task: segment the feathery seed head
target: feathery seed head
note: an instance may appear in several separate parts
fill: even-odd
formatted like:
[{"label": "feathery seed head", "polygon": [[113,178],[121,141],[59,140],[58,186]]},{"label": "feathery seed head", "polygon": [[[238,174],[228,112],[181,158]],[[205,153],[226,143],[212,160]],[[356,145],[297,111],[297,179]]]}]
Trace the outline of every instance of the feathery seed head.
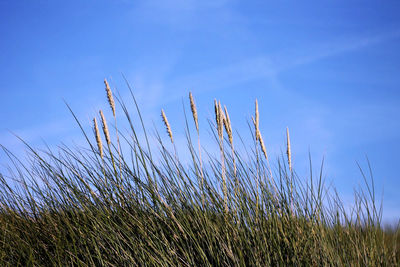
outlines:
[{"label": "feathery seed head", "polygon": [[256,121],[253,116],[252,117],[252,121],[255,127],[255,135],[256,141],[258,141],[261,134],[259,128],[258,129]]},{"label": "feathery seed head", "polygon": [[287,156],[288,160],[289,170],[292,171],[291,153],[291,149],[290,140],[289,131],[288,126],[286,130],[287,140]]},{"label": "feathery seed head", "polygon": [[102,142],[100,134],[98,127],[96,118],[93,119],[94,125],[95,135],[97,144],[100,154],[101,158],[103,158],[103,151]]},{"label": "feathery seed head", "polygon": [[216,121],[217,127],[219,124],[219,117],[220,119],[219,112],[219,108],[218,103],[216,99],[214,99],[214,105],[215,111]]},{"label": "feathery seed head", "polygon": [[196,106],[194,100],[194,99],[191,92],[189,92],[190,103],[191,109],[195,123],[196,129],[198,133],[199,131],[198,118]]},{"label": "feathery seed head", "polygon": [[[260,146],[264,155],[266,159],[267,161],[268,159],[268,157],[266,147],[262,137],[261,133],[259,129],[256,129],[256,141],[259,141]],[[252,120],[255,126],[256,126],[256,121],[252,115]]]},{"label": "feathery seed head", "polygon": [[166,127],[167,132],[170,138],[172,143],[173,143],[173,138],[171,128],[166,116],[164,110],[163,112],[163,108],[161,111],[161,115],[164,123]]},{"label": "feathery seed head", "polygon": [[113,114],[114,118],[115,116],[115,104],[111,90],[109,85],[106,79],[104,79],[104,82],[106,89],[108,101],[112,110]]},{"label": "feathery seed head", "polygon": [[102,123],[102,127],[103,131],[107,144],[111,144],[111,140],[109,132],[107,123],[104,115],[101,109],[99,112],[101,117]]},{"label": "feathery seed head", "polygon": [[[225,117],[222,107],[221,103],[219,100],[218,105],[219,113],[222,119],[225,119]],[[223,121],[222,122],[223,124]]]},{"label": "feathery seed head", "polygon": [[219,115],[218,124],[218,133],[221,140],[223,139],[223,127],[225,118],[221,105],[220,100],[218,103],[218,117]]},{"label": "feathery seed head", "polygon": [[219,105],[216,99],[214,101],[215,114],[216,118],[216,124],[217,128],[218,136],[221,137],[220,131],[220,127],[221,119]]},{"label": "feathery seed head", "polygon": [[261,148],[266,160],[268,160],[267,150],[266,149],[265,144],[262,137],[261,133],[259,131],[259,135],[258,137]]},{"label": "feathery seed head", "polygon": [[224,108],[225,114],[224,119],[225,117],[224,122],[225,128],[228,135],[229,141],[232,146],[233,144],[233,136],[231,124],[230,118],[227,109],[225,105]]}]

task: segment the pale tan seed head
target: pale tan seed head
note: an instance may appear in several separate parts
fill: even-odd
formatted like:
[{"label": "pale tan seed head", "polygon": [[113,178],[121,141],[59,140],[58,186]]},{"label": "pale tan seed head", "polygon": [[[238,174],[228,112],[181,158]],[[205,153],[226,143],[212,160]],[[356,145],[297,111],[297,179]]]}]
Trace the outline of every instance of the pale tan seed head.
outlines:
[{"label": "pale tan seed head", "polygon": [[115,104],[111,90],[109,85],[106,79],[104,79],[104,82],[106,89],[108,101],[112,110],[113,114],[114,118],[115,116]]},{"label": "pale tan seed head", "polygon": [[221,140],[223,135],[223,134],[221,125],[223,124],[223,120],[221,116],[221,112],[220,105],[217,101],[218,100],[214,99],[215,118],[215,123],[216,121],[217,127],[218,136]]},{"label": "pale tan seed head", "polygon": [[265,144],[262,137],[261,133],[259,131],[259,137],[258,135],[260,145],[263,153],[265,157],[266,160],[268,160],[267,150],[266,149]]},{"label": "pale tan seed head", "polygon": [[258,139],[258,132],[256,126],[257,128],[256,123],[254,117],[252,116],[251,118],[253,123],[255,127],[255,135],[257,141]]},{"label": "pale tan seed head", "polygon": [[292,171],[292,167],[291,154],[291,150],[290,139],[288,126],[286,130],[287,140],[287,156],[288,160],[289,170]]},{"label": "pale tan seed head", "polygon": [[257,124],[253,116],[252,117],[252,121],[255,127],[255,133],[256,141],[260,140],[259,139],[260,134],[261,135],[259,128],[258,129]]},{"label": "pale tan seed head", "polygon": [[93,119],[94,125],[95,135],[97,144],[100,154],[101,158],[103,158],[103,149],[102,142],[100,134],[98,127],[96,118]]},{"label": "pale tan seed head", "polygon": [[233,145],[233,136],[231,124],[230,118],[227,110],[226,106],[224,106],[225,115],[224,124],[226,131],[227,132],[230,144]]},{"label": "pale tan seed head", "polygon": [[107,144],[111,144],[111,140],[109,132],[107,123],[104,115],[101,109],[99,112],[101,117],[102,123],[102,127],[103,131]]},{"label": "pale tan seed head", "polygon": [[[257,129],[256,132],[256,141],[259,141],[260,146],[263,153],[266,159],[267,161],[268,159],[268,157],[266,147],[262,137],[261,133],[259,129]],[[255,126],[256,126],[256,121],[253,116],[252,119],[252,120]]]},{"label": "pale tan seed head", "polygon": [[161,111],[161,115],[164,123],[166,127],[167,132],[170,138],[172,143],[173,143],[173,137],[170,125],[164,111],[163,112],[163,108]]},{"label": "pale tan seed head", "polygon": [[219,117],[218,124],[218,133],[221,140],[223,140],[223,127],[225,126],[223,126],[225,118],[221,105],[220,100],[218,103],[218,113]]},{"label": "pale tan seed head", "polygon": [[219,122],[219,117],[220,119],[219,112],[219,108],[218,103],[216,99],[214,99],[214,106],[215,112],[216,124],[218,128]]},{"label": "pale tan seed head", "polygon": [[222,108],[221,102],[219,101],[218,103],[219,113],[221,117],[222,121],[222,126],[224,123],[225,118],[226,120],[224,112]]},{"label": "pale tan seed head", "polygon": [[198,119],[197,111],[193,96],[191,92],[189,92],[190,103],[191,109],[193,116],[197,132],[199,132],[199,128]]}]

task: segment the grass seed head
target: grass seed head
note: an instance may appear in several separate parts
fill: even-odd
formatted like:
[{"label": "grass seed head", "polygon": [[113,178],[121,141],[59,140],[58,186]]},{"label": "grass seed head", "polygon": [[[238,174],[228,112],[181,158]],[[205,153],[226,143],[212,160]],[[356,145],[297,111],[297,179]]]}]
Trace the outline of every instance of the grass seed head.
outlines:
[{"label": "grass seed head", "polygon": [[218,134],[220,139],[222,140],[223,138],[223,127],[225,126],[223,126],[225,118],[224,113],[223,113],[220,101],[218,103],[218,117],[219,115],[218,124]]},{"label": "grass seed head", "polygon": [[221,131],[220,129],[221,119],[219,105],[216,99],[215,98],[214,103],[215,112],[216,122],[217,130],[219,138],[221,138]]},{"label": "grass seed head", "polygon": [[106,89],[108,101],[112,110],[113,114],[114,118],[115,116],[115,104],[111,90],[109,85],[106,79],[104,79],[104,82]]},{"label": "grass seed head", "polygon": [[214,107],[215,111],[216,121],[217,127],[219,124],[219,117],[220,119],[219,112],[219,108],[218,103],[216,99],[214,99]]},{"label": "grass seed head", "polygon": [[97,144],[100,154],[101,158],[103,158],[103,149],[102,142],[98,126],[96,118],[93,119],[95,134]]},{"label": "grass seed head", "polygon": [[252,117],[252,121],[255,127],[255,135],[256,141],[260,141],[259,140],[261,134],[259,128],[258,129],[256,121],[253,116]]},{"label": "grass seed head", "polygon": [[162,108],[161,113],[162,119],[166,127],[167,132],[170,138],[172,143],[173,143],[173,137],[170,125],[164,111],[163,110]]},{"label": "grass seed head", "polygon": [[106,140],[107,144],[111,144],[111,140],[109,132],[107,123],[104,115],[101,109],[99,112],[101,117],[102,123],[103,132]]},{"label": "grass seed head", "polygon": [[199,128],[198,119],[197,111],[193,96],[191,92],[189,92],[190,103],[191,109],[193,116],[197,132],[199,132]]},{"label": "grass seed head", "polygon": [[288,160],[289,170],[292,171],[292,167],[291,154],[291,148],[290,141],[289,130],[287,126],[286,130],[287,140],[287,156]]},{"label": "grass seed head", "polygon": [[226,131],[227,132],[230,144],[233,145],[233,136],[231,124],[230,118],[227,109],[225,105],[224,108],[225,113],[224,120],[224,124]]},{"label": "grass seed head", "polygon": [[259,131],[259,137],[258,135],[260,145],[263,153],[264,155],[266,160],[268,160],[268,157],[266,147],[261,134]]},{"label": "grass seed head", "polygon": [[[259,141],[260,146],[262,151],[264,155],[266,160],[268,160],[268,157],[266,147],[261,134],[260,130],[257,127],[256,132],[256,141]],[[252,120],[256,128],[256,121],[252,115]]]}]

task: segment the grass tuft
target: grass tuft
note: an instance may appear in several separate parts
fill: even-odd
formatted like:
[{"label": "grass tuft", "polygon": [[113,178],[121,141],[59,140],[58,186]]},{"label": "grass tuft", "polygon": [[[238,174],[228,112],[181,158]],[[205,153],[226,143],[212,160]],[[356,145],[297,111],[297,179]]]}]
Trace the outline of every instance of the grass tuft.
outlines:
[{"label": "grass tuft", "polygon": [[[197,110],[191,92],[189,98],[199,148],[194,148],[187,120],[186,130],[188,158],[181,162],[177,155],[170,125],[163,110],[161,115],[174,149],[169,151],[156,130],[154,138],[160,148],[156,152],[150,144],[134,94],[128,84],[145,136],[144,144],[138,137],[139,131],[133,124],[132,117],[123,101],[116,99],[131,130],[125,135],[117,129],[114,99],[108,83],[104,80],[108,99],[115,121],[115,139],[111,136],[103,112],[99,111],[106,143],[104,150],[96,118],[93,119],[96,147],[86,133],[76,116],[72,113],[88,143],[86,148],[60,147],[58,151],[38,151],[23,141],[30,156],[28,161],[19,160],[7,148],[0,146],[11,164],[8,173],[0,173],[0,266],[63,266],[67,265],[86,266],[398,266],[400,262],[399,226],[382,227],[382,211],[377,206],[372,176],[361,172],[367,189],[355,191],[355,201],[351,209],[344,205],[335,190],[324,187],[323,164],[316,180],[310,157],[310,178],[298,177],[292,164],[289,132],[286,128],[287,161],[283,155],[270,167],[264,142],[260,131],[257,99],[253,123],[256,131],[251,130],[251,139],[242,138],[237,132],[234,140],[242,140],[241,147],[234,143],[232,127],[227,108],[223,110],[220,101],[214,100],[216,124],[210,123],[211,133],[219,149],[219,157],[201,147]],[[227,135],[224,139],[224,127]]]}]

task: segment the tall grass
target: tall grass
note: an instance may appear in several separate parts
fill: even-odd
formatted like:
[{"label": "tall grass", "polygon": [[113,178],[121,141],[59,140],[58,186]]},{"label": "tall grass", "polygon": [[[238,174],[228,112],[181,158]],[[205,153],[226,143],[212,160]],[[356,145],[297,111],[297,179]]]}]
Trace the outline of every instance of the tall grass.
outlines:
[{"label": "tall grass", "polygon": [[[185,164],[178,158],[170,124],[163,110],[162,114],[173,149],[169,150],[159,133],[154,133],[160,149],[156,155],[150,147],[148,135],[134,95],[128,84],[142,129],[136,127],[125,103],[111,91],[109,84],[105,81],[107,96],[115,121],[115,136],[110,135],[104,113],[100,112],[105,144],[94,117],[94,135],[85,132],[77,117],[72,113],[87,142],[87,147],[78,149],[62,146],[57,152],[37,150],[25,143],[30,155],[30,164],[19,160],[7,148],[2,147],[11,164],[8,174],[0,174],[0,261],[2,266],[195,266],[395,266],[400,261],[398,228],[383,230],[380,210],[376,205],[373,185],[365,175],[366,190],[355,193],[355,204],[350,213],[333,189],[328,191],[320,174],[316,179],[312,173],[308,179],[299,179],[292,165],[289,131],[287,128],[287,154],[270,165],[259,127],[258,103],[253,121],[252,140],[244,142],[238,134],[235,140],[242,140],[243,150],[234,145],[234,136],[227,108],[222,109],[220,102],[215,101],[216,121],[210,121],[211,135],[219,147],[220,155],[215,155],[200,146],[200,132],[208,130],[199,123],[193,95],[188,99],[194,120],[186,120],[187,147],[191,162]],[[122,112],[131,130],[124,135],[116,126],[116,112]],[[197,133],[197,146],[193,144],[191,134],[193,126]],[[120,106],[116,111],[114,96]],[[144,134],[144,143],[138,136]],[[130,155],[124,155],[122,151],[129,151]]]}]

